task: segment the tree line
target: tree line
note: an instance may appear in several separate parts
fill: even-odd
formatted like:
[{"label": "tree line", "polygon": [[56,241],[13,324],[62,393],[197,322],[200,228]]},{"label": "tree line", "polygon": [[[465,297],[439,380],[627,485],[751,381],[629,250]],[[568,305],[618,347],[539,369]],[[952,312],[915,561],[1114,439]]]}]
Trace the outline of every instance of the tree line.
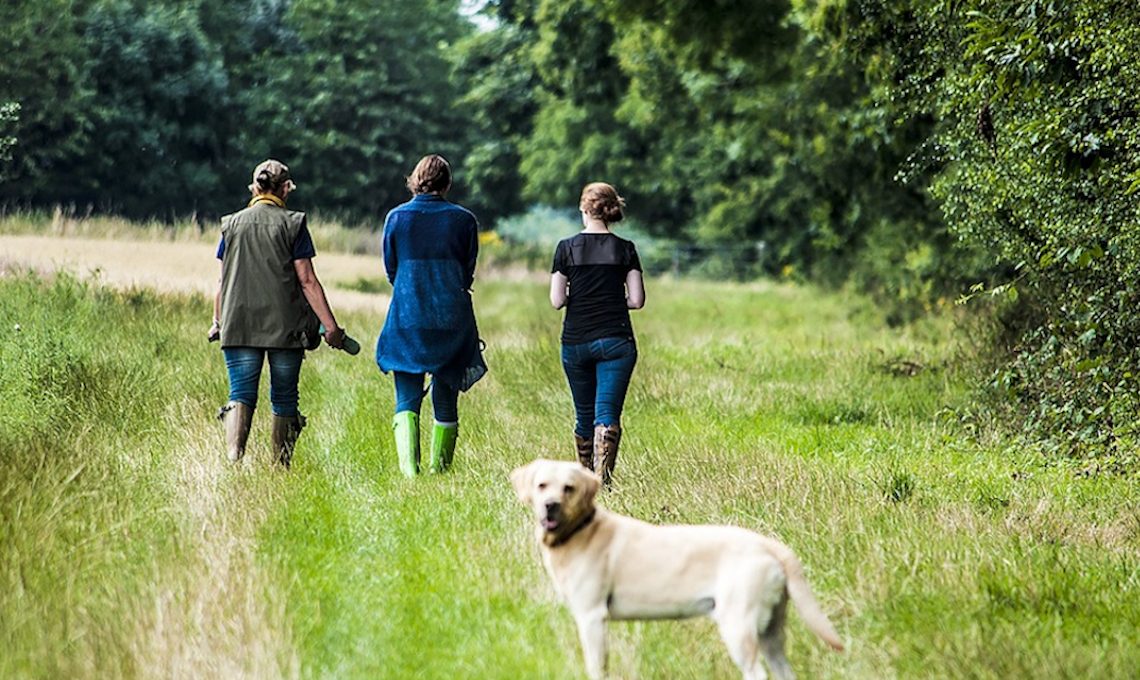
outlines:
[{"label": "tree line", "polygon": [[1001,361],[991,385],[1016,403],[1035,433],[1060,451],[1135,464],[1136,350],[1137,191],[1140,187],[1139,6],[1125,0],[713,0],[489,0],[478,28],[462,13],[459,1],[381,2],[358,0],[18,0],[0,9],[12,46],[0,64],[0,105],[0,147],[4,161],[0,200],[10,206],[72,205],[134,216],[210,215],[240,206],[249,168],[265,156],[279,157],[297,168],[300,202],[349,221],[373,224],[404,196],[402,176],[424,152],[444,152],[456,166],[456,198],[474,208],[486,226],[535,205],[574,206],[581,185],[599,178],[615,184],[629,200],[632,215],[649,234],[710,245],[763,242],[768,271],[869,291],[902,323],[958,297],[996,302],[1000,323],[991,340]]},{"label": "tree line", "polygon": [[9,205],[34,206],[66,205],[135,217],[173,218],[196,214],[217,215],[241,204],[251,167],[266,157],[278,157],[297,169],[301,201],[347,219],[374,220],[403,196],[403,176],[419,156],[431,150],[462,157],[466,144],[448,52],[474,28],[458,11],[458,0],[407,2],[248,0],[17,0],[0,8],[0,18],[11,41],[0,67],[0,100],[19,103],[18,121],[7,126],[16,141],[0,187],[0,200]]}]

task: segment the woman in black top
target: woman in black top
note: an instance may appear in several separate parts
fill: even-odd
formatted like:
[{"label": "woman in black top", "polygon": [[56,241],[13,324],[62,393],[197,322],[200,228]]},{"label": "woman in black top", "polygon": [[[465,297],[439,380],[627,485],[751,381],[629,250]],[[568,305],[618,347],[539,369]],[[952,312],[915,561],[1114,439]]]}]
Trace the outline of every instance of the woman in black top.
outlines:
[{"label": "woman in black top", "polygon": [[640,261],[634,244],[613,234],[609,225],[622,220],[624,201],[610,184],[592,182],[583,189],[579,207],[584,227],[582,232],[559,243],[554,256],[549,300],[555,309],[566,308],[562,334],[562,361],[571,391],[576,413],[575,440],[578,458],[583,465],[601,475],[608,485],[615,466],[621,434],[621,413],[630,378],[637,359],[637,350],[628,310],[644,307],[645,295]]}]

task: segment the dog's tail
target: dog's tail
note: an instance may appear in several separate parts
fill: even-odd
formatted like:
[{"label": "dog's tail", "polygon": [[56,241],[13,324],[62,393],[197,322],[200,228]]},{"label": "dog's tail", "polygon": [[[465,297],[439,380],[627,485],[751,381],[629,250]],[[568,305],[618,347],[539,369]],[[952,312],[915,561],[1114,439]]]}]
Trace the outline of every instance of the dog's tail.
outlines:
[{"label": "dog's tail", "polygon": [[763,537],[768,549],[780,562],[784,568],[789,596],[808,628],[836,651],[842,651],[844,646],[835,628],[821,608],[804,576],[802,564],[790,548],[774,539]]}]

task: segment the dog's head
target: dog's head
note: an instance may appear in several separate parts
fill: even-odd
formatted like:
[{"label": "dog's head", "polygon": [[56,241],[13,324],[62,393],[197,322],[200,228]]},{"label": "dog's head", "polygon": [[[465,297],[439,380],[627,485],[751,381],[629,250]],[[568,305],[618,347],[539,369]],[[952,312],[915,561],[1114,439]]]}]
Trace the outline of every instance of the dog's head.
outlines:
[{"label": "dog's head", "polygon": [[601,482],[597,475],[576,462],[569,462],[540,459],[512,471],[510,478],[520,502],[530,506],[545,534],[545,540],[549,544],[577,529],[594,512],[594,499],[600,487]]}]

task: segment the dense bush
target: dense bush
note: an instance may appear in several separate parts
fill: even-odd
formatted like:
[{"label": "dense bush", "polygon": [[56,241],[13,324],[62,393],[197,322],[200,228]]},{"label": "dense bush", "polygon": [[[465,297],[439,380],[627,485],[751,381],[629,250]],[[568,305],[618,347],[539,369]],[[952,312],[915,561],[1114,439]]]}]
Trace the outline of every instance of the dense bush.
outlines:
[{"label": "dense bush", "polygon": [[1034,433],[1070,455],[1096,453],[1135,461],[1138,352],[1140,248],[1137,236],[1140,214],[1135,192],[1140,186],[1140,66],[1135,58],[1140,42],[1140,6],[1115,0],[1064,3],[1036,0],[1019,3],[947,0],[831,2],[834,33],[840,42],[860,52],[877,87],[894,101],[901,119],[933,121],[929,137],[912,158],[911,172],[931,178],[931,191],[939,201],[950,230],[962,243],[983,249],[1011,272],[1000,291],[1025,310],[1009,310],[1015,358],[995,375],[995,383],[1021,402]]}]

